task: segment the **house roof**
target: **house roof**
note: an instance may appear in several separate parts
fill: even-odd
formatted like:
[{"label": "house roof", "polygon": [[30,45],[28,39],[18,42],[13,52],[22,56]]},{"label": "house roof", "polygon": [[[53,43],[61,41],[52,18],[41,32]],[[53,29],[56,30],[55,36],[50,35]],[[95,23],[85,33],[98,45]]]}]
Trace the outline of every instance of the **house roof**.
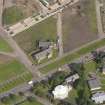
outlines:
[{"label": "house roof", "polygon": [[77,73],[73,75],[67,78],[66,77],[66,82],[75,82],[78,78],[79,80],[79,75]]},{"label": "house roof", "polygon": [[93,93],[92,98],[102,97],[105,97],[105,92],[99,92],[94,94]]},{"label": "house roof", "polygon": [[46,49],[34,55],[36,58],[37,59],[39,59],[45,57],[53,51],[51,50],[53,49],[50,48]]},{"label": "house roof", "polygon": [[91,99],[97,103],[103,103],[105,100],[105,92],[98,92],[94,94],[93,94],[91,98]]},{"label": "house roof", "polygon": [[69,86],[59,85],[55,87],[54,91],[52,91],[53,94],[55,99],[66,99],[64,98],[68,97],[68,95],[69,91],[73,88],[71,86],[67,87]]},{"label": "house roof", "polygon": [[98,78],[92,78],[88,80],[89,88],[90,86],[91,90],[96,90],[102,88],[100,86],[101,84]]},{"label": "house roof", "polygon": [[51,42],[47,41],[39,41],[39,48],[48,48],[51,44]]}]

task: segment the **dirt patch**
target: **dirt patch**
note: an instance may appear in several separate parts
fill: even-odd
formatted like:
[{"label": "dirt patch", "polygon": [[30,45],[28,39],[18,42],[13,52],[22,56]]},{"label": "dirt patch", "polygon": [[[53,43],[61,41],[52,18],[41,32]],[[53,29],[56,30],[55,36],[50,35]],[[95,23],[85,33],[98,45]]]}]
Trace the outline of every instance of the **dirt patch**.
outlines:
[{"label": "dirt patch", "polygon": [[[90,22],[89,18],[86,14],[82,14],[82,15],[76,12],[75,13],[73,9],[73,12],[69,6],[68,8],[66,8],[63,12],[62,18],[63,22],[63,32],[64,52],[67,52],[79,47],[89,42],[98,38],[97,33],[98,32],[94,32],[93,30],[91,30],[90,26]],[[77,6],[76,4],[74,8],[77,8],[78,3]]]},{"label": "dirt patch", "polygon": [[5,0],[4,5],[5,8],[12,7],[12,6],[16,6],[21,9],[24,14],[26,14],[26,17],[30,16],[34,14],[38,14],[39,12],[40,10],[41,12],[41,8],[39,4],[39,3],[34,0]]},{"label": "dirt patch", "polygon": [[6,63],[13,60],[11,57],[1,54],[0,55],[0,64]]}]

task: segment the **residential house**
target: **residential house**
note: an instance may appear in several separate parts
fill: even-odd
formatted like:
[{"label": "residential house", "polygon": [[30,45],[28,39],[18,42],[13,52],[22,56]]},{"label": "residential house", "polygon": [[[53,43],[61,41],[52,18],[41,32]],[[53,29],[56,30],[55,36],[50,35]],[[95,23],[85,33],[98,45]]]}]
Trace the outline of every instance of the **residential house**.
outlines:
[{"label": "residential house", "polygon": [[105,92],[96,92],[98,93],[93,94],[91,98],[96,104],[102,104],[105,100]]},{"label": "residential house", "polygon": [[98,78],[96,77],[92,78],[91,77],[88,81],[89,86],[91,91],[101,89],[101,84]]},{"label": "residential house", "polygon": [[49,49],[46,49],[40,52],[35,54],[34,56],[38,63],[41,63],[39,62],[45,59],[45,58],[49,58],[48,59],[52,57],[53,53],[53,52],[52,48],[47,48]]},{"label": "residential house", "polygon": [[68,83],[70,83],[75,82],[78,78],[79,80],[79,75],[77,73],[73,75],[65,79],[67,80],[64,80]]},{"label": "residential house", "polygon": [[41,49],[46,49],[50,47],[52,47],[52,42],[48,41],[39,41],[38,47]]}]

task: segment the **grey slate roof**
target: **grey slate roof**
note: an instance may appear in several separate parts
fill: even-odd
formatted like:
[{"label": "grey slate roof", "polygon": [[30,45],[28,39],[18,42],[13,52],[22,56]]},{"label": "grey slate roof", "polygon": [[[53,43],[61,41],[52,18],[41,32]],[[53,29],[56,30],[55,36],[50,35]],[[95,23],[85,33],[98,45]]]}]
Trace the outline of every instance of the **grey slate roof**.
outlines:
[{"label": "grey slate roof", "polygon": [[89,79],[88,82],[89,86],[91,90],[96,90],[101,88],[101,84],[98,78],[91,78],[93,79]]},{"label": "grey slate roof", "polygon": [[44,48],[42,49],[48,48],[51,44],[51,42],[47,41],[39,41],[39,48]]}]

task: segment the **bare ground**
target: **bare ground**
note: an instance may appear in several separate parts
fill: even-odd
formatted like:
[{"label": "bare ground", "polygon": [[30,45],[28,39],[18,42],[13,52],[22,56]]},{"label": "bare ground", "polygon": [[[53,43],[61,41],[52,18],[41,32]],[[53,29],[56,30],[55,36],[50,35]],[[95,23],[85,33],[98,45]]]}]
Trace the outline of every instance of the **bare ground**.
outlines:
[{"label": "bare ground", "polygon": [[2,54],[0,54],[0,64],[6,63],[12,60],[14,60],[10,57]]},{"label": "bare ground", "polygon": [[63,22],[63,38],[64,42],[63,40],[64,46],[64,52],[67,52],[79,47],[89,42],[98,38],[97,33],[93,32],[90,30],[89,21],[88,17],[84,15],[85,16],[81,16],[78,14],[72,14],[71,9],[72,8],[66,8],[63,12],[62,18]]}]

